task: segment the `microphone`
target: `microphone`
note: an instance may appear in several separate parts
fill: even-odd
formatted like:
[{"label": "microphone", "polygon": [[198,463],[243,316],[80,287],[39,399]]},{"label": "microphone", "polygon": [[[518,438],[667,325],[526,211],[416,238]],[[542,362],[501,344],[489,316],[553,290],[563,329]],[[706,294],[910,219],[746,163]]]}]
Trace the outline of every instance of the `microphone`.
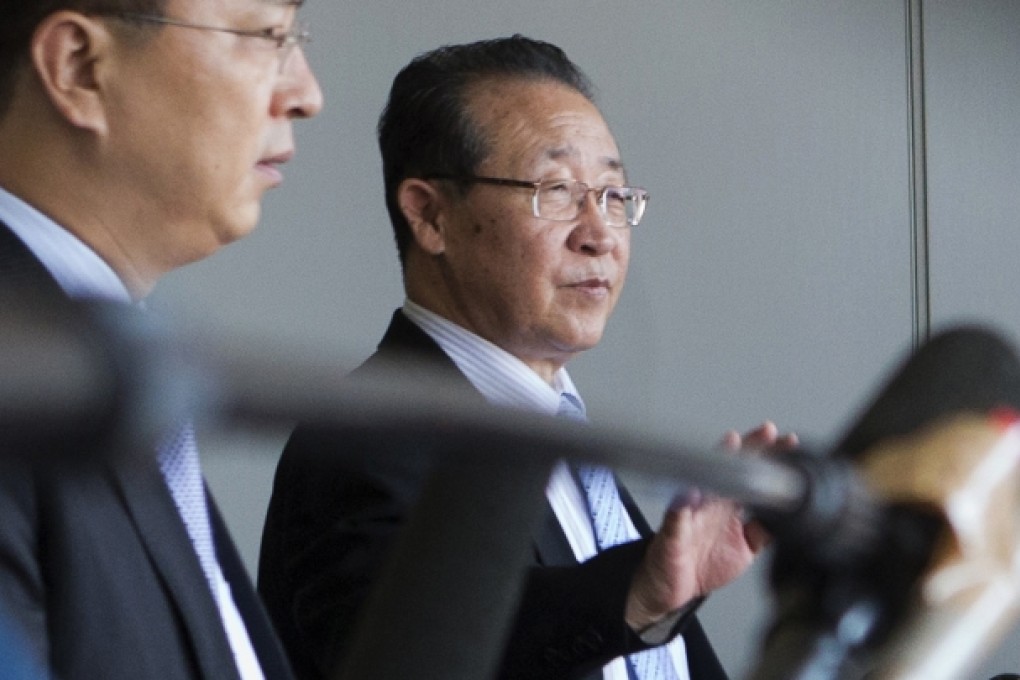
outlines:
[{"label": "microphone", "polygon": [[945,524],[937,550],[919,583],[910,617],[881,651],[876,678],[935,680],[963,677],[1001,635],[1020,611],[1020,439],[1020,414],[1009,409],[982,416],[963,414],[948,417],[910,437],[877,446],[867,454],[862,471],[872,486],[892,502],[921,504],[938,509]]},{"label": "microphone", "polygon": [[[997,591],[979,614],[984,624],[975,627],[972,603],[946,596],[946,573],[959,575],[960,560],[943,569],[947,545],[973,546],[986,528],[973,519],[1003,513],[1012,522],[1017,521],[1020,457],[1020,427],[1014,414],[1020,410],[1020,363],[1010,347],[991,331],[976,327],[963,327],[940,333],[906,360],[826,458],[797,454],[790,462],[814,480],[805,506],[792,514],[756,513],[775,537],[770,579],[778,610],[764,642],[761,659],[752,676],[754,680],[815,680],[856,677],[870,663],[878,668],[869,678],[953,678],[971,666],[1015,609],[1020,574],[1010,572],[1018,538],[1015,526],[1000,527],[995,545],[1002,558],[997,578],[981,583]],[[932,599],[929,590],[942,583],[943,600]],[[999,492],[994,506],[982,502],[991,489]],[[985,555],[972,549],[965,557],[980,562]],[[936,656],[934,649],[953,651]]]}]

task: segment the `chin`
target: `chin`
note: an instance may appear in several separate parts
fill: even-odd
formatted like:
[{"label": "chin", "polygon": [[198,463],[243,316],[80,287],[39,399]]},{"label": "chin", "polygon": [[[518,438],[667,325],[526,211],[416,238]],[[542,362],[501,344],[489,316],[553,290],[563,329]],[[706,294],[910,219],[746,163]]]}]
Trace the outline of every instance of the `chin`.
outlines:
[{"label": "chin", "polygon": [[603,335],[601,327],[597,332],[593,331],[577,333],[568,338],[564,338],[564,340],[559,346],[573,355],[594,348],[600,341]]},{"label": "chin", "polygon": [[222,245],[227,245],[242,239],[254,232],[257,224],[253,222],[238,228],[230,232],[222,242]]},{"label": "chin", "polygon": [[243,238],[252,233],[256,228],[260,214],[260,209],[257,204],[252,208],[248,208],[238,212],[238,214],[230,216],[232,218],[221,221],[219,227],[215,230],[220,246],[227,245]]},{"label": "chin", "polygon": [[599,318],[590,321],[577,329],[577,336],[579,345],[583,345],[585,349],[589,349],[597,345],[602,339],[606,325],[607,316],[599,316]]}]

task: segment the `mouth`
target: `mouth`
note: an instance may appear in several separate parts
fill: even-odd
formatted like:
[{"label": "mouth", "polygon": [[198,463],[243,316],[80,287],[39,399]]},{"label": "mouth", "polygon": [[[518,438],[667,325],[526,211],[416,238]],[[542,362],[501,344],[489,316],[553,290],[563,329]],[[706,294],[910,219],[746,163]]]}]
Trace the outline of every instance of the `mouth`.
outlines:
[{"label": "mouth", "polygon": [[256,164],[256,169],[267,178],[272,186],[277,186],[283,182],[283,174],[280,167],[292,159],[294,154],[293,150],[287,150],[282,152],[277,153],[261,158]]},{"label": "mouth", "polygon": [[607,278],[593,277],[568,284],[566,287],[589,296],[601,298],[609,295],[612,289],[612,284]]}]

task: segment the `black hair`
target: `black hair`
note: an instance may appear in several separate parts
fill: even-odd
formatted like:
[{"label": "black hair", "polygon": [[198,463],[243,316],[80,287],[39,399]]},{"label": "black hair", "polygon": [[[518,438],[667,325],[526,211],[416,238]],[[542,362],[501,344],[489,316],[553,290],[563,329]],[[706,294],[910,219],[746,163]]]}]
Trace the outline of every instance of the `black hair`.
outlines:
[{"label": "black hair", "polygon": [[28,60],[30,43],[35,30],[44,19],[57,11],[70,10],[84,14],[95,13],[112,14],[127,12],[159,15],[163,13],[167,0],[0,0],[0,88],[0,117],[4,114],[13,96],[18,73]]},{"label": "black hair", "polygon": [[418,56],[398,73],[392,85],[388,101],[378,123],[377,131],[383,166],[386,203],[393,228],[400,260],[403,265],[412,238],[410,228],[397,202],[396,189],[405,178],[436,174],[460,176],[473,174],[488,152],[487,141],[468,113],[467,92],[472,85],[491,79],[549,80],[566,85],[594,102],[593,87],[585,74],[570,61],[562,49],[552,44],[518,35],[508,37],[441,47]]}]

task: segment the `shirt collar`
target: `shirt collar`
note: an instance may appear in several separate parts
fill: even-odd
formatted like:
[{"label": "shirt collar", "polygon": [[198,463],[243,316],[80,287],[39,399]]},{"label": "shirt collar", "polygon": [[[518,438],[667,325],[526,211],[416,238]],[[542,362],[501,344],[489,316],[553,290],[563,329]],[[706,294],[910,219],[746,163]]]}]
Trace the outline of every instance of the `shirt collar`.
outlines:
[{"label": "shirt collar", "polygon": [[435,341],[479,392],[491,403],[553,415],[557,413],[561,393],[568,393],[583,404],[580,396],[566,369],[562,367],[555,372],[552,385],[545,382],[539,375],[519,359],[489,341],[408,299],[404,303],[402,310],[405,315]]},{"label": "shirt collar", "polygon": [[65,293],[72,298],[90,297],[130,303],[132,298],[126,287],[110,266],[94,251],[70,232],[32,206],[0,187],[0,218],[16,235],[51,274]]}]

